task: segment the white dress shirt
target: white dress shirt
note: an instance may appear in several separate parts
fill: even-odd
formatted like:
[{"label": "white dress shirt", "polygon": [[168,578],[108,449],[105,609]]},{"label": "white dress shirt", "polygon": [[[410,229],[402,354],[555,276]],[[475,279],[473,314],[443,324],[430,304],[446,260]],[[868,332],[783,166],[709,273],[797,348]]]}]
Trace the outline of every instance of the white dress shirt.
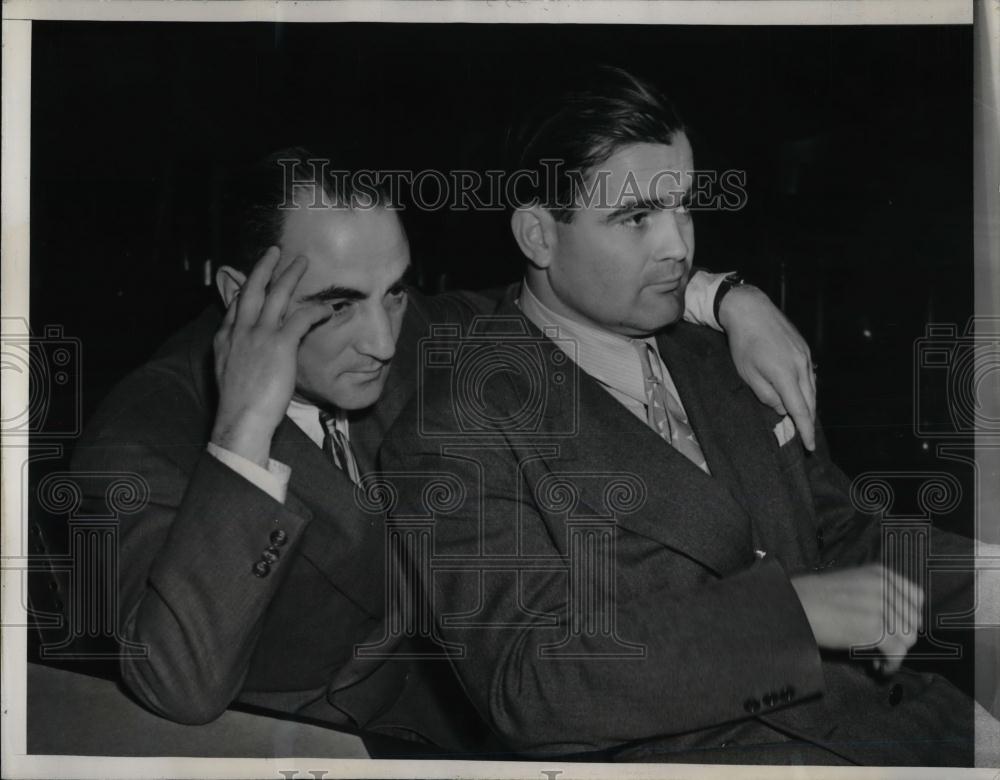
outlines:
[{"label": "white dress shirt", "polygon": [[[660,357],[655,338],[634,339],[572,320],[553,311],[541,303],[525,283],[517,303],[526,317],[542,330],[556,333],[556,344],[585,372],[598,381],[605,390],[643,422],[647,422],[647,398],[643,373],[635,342],[640,341],[649,345],[656,356],[660,375],[664,389],[672,395],[683,411],[683,405],[668,370]],[[704,321],[695,318],[704,315],[704,310],[692,312],[686,304],[684,319],[697,324],[706,324],[721,330],[711,313],[711,305],[707,309],[710,320]],[[718,275],[720,283],[725,274]]]},{"label": "white dress shirt", "polygon": [[[256,463],[210,442],[207,446],[208,452],[280,503],[284,503],[291,472],[290,467],[270,457],[266,470]],[[319,408],[313,405],[292,400],[287,411],[287,415],[318,447],[322,447],[325,433],[319,419]],[[337,429],[341,431],[349,442],[349,428],[346,415],[338,410],[335,423]]]}]

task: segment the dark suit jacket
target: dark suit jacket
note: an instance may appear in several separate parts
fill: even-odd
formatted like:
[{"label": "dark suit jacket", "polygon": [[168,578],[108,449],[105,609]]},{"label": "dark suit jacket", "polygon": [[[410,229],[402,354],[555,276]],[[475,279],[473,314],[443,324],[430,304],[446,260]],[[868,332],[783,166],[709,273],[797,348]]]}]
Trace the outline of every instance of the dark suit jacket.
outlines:
[{"label": "dark suit jacket", "polygon": [[[118,555],[121,637],[148,646],[148,659],[122,661],[124,682],[146,706],[175,721],[198,724],[215,718],[236,699],[285,712],[296,712],[336,723],[426,739],[448,748],[464,748],[477,739],[474,716],[450,699],[451,673],[438,680],[435,670],[407,662],[355,662],[353,646],[382,634],[386,550],[382,520],[362,512],[355,503],[353,485],[287,417],[276,431],[271,455],[293,469],[284,506],[205,452],[217,403],[211,339],[221,319],[213,308],[172,339],[151,361],[123,381],[101,405],[74,451],[72,468],[81,472],[135,472],[148,484],[150,500],[139,512],[121,518]],[[352,420],[352,437],[362,471],[372,469],[380,438],[414,390],[417,342],[432,321],[462,321],[495,305],[495,301],[462,294],[428,299],[414,293],[403,325],[398,353],[381,403]],[[267,576],[255,576],[251,570],[279,531],[286,537]],[[89,495],[85,500],[99,511],[105,496]]]},{"label": "dark suit jacket", "polygon": [[[780,447],[773,429],[780,417],[757,401],[736,372],[721,334],[681,322],[657,340],[712,472],[707,475],[666,443],[563,355],[509,301],[497,312],[510,318],[481,323],[475,338],[440,349],[455,356],[452,373],[438,372],[399,419],[383,445],[384,477],[400,472],[453,475],[452,499],[430,509],[418,484],[399,477],[398,516],[433,519],[434,557],[421,572],[439,624],[439,638],[457,649],[453,665],[477,709],[512,746],[529,753],[568,752],[615,748],[632,759],[758,763],[968,764],[971,759],[971,702],[942,678],[903,672],[888,682],[871,679],[860,663],[820,652],[789,579],[794,573],[860,563],[878,555],[878,529],[849,503],[847,480],[822,450],[810,456],[796,438]],[[587,523],[612,530],[586,536]],[[612,563],[596,554],[603,545]]]}]

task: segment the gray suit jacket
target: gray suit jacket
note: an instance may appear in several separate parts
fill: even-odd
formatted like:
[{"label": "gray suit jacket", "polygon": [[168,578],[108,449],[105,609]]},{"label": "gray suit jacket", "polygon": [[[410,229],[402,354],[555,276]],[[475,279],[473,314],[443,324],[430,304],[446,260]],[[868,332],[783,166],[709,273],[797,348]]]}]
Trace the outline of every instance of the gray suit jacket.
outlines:
[{"label": "gray suit jacket", "polygon": [[710,467],[710,477],[676,451],[576,367],[512,305],[513,292],[496,319],[479,324],[475,338],[436,346],[440,366],[390,432],[383,448],[383,473],[436,474],[452,488],[449,500],[431,500],[415,481],[396,477],[399,498],[393,514],[431,523],[434,554],[421,570],[424,589],[438,619],[438,640],[451,646],[457,675],[480,712],[512,746],[529,753],[608,750],[632,759],[761,763],[967,764],[972,758],[971,702],[943,679],[904,671],[888,682],[869,678],[862,664],[819,651],[789,578],[797,572],[862,563],[878,554],[878,528],[851,507],[846,477],[830,462],[824,448],[810,456],[795,437],[781,447],[773,431],[780,417],[757,401],[736,372],[721,334],[681,323],[659,336],[658,343]]},{"label": "gray suit jacket", "polygon": [[[217,403],[211,340],[221,318],[213,308],[177,335],[148,363],[124,380],[102,404],[74,451],[72,468],[81,472],[134,472],[148,484],[150,500],[139,512],[122,518],[119,530],[119,625],[122,638],[148,647],[148,659],[125,659],[121,667],[126,684],[142,703],[165,717],[188,724],[212,721],[235,700],[345,725],[424,739],[455,750],[477,744],[476,718],[448,693],[453,685],[450,672],[408,662],[356,661],[353,646],[382,635],[386,554],[381,519],[364,513],[355,503],[353,485],[288,417],[277,429],[271,455],[292,468],[287,500],[283,506],[205,452]],[[382,403],[352,420],[352,437],[362,471],[373,469],[377,444],[414,389],[416,344],[432,321],[464,321],[496,304],[479,296],[453,295],[427,299],[414,292],[403,326],[398,360],[393,365]],[[279,555],[266,577],[254,576],[253,566],[269,546]],[[104,495],[87,495],[86,501],[99,510]]]}]

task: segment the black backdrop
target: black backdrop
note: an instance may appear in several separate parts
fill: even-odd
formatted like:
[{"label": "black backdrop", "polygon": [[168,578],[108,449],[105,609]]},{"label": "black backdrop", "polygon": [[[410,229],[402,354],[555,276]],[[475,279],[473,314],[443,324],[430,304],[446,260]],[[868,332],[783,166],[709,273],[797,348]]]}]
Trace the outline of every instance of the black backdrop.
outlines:
[{"label": "black backdrop", "polygon": [[[971,27],[733,27],[317,24],[313,25],[35,22],[32,45],[31,313],[34,332],[54,323],[81,341],[84,418],[114,383],[211,298],[204,266],[221,258],[220,195],[231,166],[285,144],[350,139],[363,144],[379,166],[418,169],[495,168],[506,119],[539,85],[589,61],[615,63],[659,83],[691,126],[698,168],[746,169],[749,201],[740,212],[697,214],[698,264],[717,271],[738,268],[781,302],[812,345],[821,380],[820,407],[835,456],[848,472],[929,466],[952,470],[913,434],[913,346],[928,321],[964,323],[972,312]],[[415,260],[432,280],[444,273],[451,286],[490,286],[517,278],[520,263],[503,214],[410,210],[404,215]],[[920,414],[946,417],[945,396],[932,387],[924,389]],[[945,524],[970,529],[968,501]]]}]

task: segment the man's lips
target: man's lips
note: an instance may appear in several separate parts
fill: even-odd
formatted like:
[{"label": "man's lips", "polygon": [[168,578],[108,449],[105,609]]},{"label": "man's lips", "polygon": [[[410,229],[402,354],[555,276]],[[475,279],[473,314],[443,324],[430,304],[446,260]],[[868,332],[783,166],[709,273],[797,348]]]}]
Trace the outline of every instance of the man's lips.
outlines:
[{"label": "man's lips", "polygon": [[683,279],[683,276],[679,276],[672,279],[664,280],[655,282],[649,285],[650,287],[657,288],[658,291],[665,292],[670,292],[677,288],[681,283]]},{"label": "man's lips", "polygon": [[356,376],[363,379],[372,379],[377,377],[388,368],[388,364],[387,364],[368,369],[356,369],[343,372],[345,374],[355,375]]}]

